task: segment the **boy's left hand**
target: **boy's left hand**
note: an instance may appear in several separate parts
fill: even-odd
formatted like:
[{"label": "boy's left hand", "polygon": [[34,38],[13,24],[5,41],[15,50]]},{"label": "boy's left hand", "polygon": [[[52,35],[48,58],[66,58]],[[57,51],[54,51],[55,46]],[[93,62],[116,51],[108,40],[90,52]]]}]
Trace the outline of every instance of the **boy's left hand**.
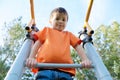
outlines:
[{"label": "boy's left hand", "polygon": [[91,61],[88,59],[86,59],[81,62],[82,66],[82,68],[91,68]]}]

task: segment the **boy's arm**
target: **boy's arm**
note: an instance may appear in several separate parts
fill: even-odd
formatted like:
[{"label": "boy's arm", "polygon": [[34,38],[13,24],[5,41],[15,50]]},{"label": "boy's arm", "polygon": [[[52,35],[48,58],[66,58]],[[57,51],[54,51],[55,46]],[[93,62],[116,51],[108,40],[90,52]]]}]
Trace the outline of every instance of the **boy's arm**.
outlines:
[{"label": "boy's arm", "polygon": [[84,51],[84,50],[81,45],[77,45],[75,48],[78,54],[81,58],[82,60],[81,65],[82,63],[82,67],[89,68],[91,67],[91,62],[86,55]]},{"label": "boy's arm", "polygon": [[41,44],[39,40],[37,40],[33,46],[31,50],[30,54],[26,61],[26,66],[32,68],[30,67],[34,67],[35,66],[37,62],[35,58],[35,57],[37,53],[39,48],[40,48]]}]

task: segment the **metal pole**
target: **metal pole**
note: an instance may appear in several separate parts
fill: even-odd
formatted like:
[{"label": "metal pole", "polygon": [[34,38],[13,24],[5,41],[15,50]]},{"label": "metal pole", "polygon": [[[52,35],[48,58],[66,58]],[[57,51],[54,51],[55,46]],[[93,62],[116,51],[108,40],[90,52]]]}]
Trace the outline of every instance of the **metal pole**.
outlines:
[{"label": "metal pole", "polygon": [[[80,64],[63,64],[59,63],[61,64],[49,63],[39,63],[35,65],[37,66],[35,67],[40,68],[82,68],[82,65]],[[91,67],[93,67],[92,65]]]},{"label": "metal pole", "polygon": [[22,47],[21,48],[21,49],[18,54],[13,64],[7,74],[7,75],[4,80],[20,80],[20,79],[22,75],[22,73],[24,69],[25,65],[25,61],[27,58],[30,52],[31,46],[32,48],[32,42],[34,42],[30,39],[26,39]]},{"label": "metal pole", "polygon": [[33,19],[34,21],[34,25],[35,23],[35,19],[34,8],[34,0],[30,0],[30,7],[31,11],[30,9],[31,13],[31,19]]},{"label": "metal pole", "polygon": [[[91,9],[92,9],[93,1],[94,0],[90,0],[90,1],[87,12],[85,20],[84,28],[84,32],[80,33],[80,36],[79,36],[82,41],[83,39],[83,46],[85,49],[86,53],[88,57],[92,62],[94,66],[94,69],[96,74],[97,80],[112,80],[112,78],[109,72],[105,66],[101,58],[95,49],[95,48],[92,44],[92,38],[91,37],[94,32],[88,23],[89,18]],[[87,29],[85,28],[88,28],[88,34],[87,31],[86,32]]]},{"label": "metal pole", "polygon": [[99,52],[98,54],[95,48],[92,44],[91,42],[86,42],[88,43],[85,43],[84,47],[87,55],[88,57],[92,62],[94,66],[94,69],[96,74],[97,80],[112,80],[112,78],[109,72],[105,66],[100,56],[99,57]]},{"label": "metal pole", "polygon": [[[27,33],[28,31],[27,38],[21,48],[13,64],[7,74],[7,75],[4,80],[19,80],[21,78],[22,74],[23,71],[25,66],[25,62],[30,52],[33,42],[32,38],[33,39],[33,37],[31,37],[31,35],[32,33],[30,32],[34,31],[38,31],[35,26],[35,22],[34,9],[34,5],[33,0],[30,0],[30,4],[31,14],[31,20],[27,27],[29,28],[27,29],[26,27]],[[33,27],[33,30],[31,30],[31,27]]]},{"label": "metal pole", "polygon": [[93,1],[94,0],[90,0],[87,11],[84,24],[84,29],[88,30],[88,35],[92,35],[94,32],[91,27],[90,27],[88,23],[90,15],[91,9],[92,9]]},{"label": "metal pole", "polygon": [[93,0],[90,0],[88,8],[86,15],[85,22],[88,22],[89,21],[90,13],[92,8],[93,2]]}]

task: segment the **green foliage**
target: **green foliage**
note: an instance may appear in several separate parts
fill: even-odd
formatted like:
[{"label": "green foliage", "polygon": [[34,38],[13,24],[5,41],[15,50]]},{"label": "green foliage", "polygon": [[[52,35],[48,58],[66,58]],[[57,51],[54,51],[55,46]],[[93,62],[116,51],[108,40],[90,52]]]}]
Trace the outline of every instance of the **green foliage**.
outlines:
[{"label": "green foliage", "polygon": [[6,64],[4,64],[4,61],[0,60],[0,80],[4,80],[4,78],[6,75],[7,71],[9,67],[8,68]]},{"label": "green foliage", "polygon": [[21,80],[35,80],[34,77],[35,79],[34,74],[29,70],[31,69],[26,68],[26,69],[22,76]]},{"label": "green foliage", "polygon": [[[76,73],[75,78],[77,80],[97,80],[95,76],[94,70],[92,69],[76,69]],[[73,59],[74,63],[80,64],[81,60],[80,58],[74,49],[71,50],[71,55]]]},{"label": "green foliage", "polygon": [[5,25],[7,31],[6,35],[7,34],[9,35],[5,38],[4,43],[5,41],[3,49],[4,51],[2,52],[6,53],[4,54],[8,56],[7,60],[8,60],[7,62],[9,62],[9,60],[12,62],[13,62],[17,54],[20,49],[23,42],[25,35],[24,37],[25,33],[24,26],[25,25],[21,24],[21,18],[22,20],[21,16],[20,18],[14,20],[10,23]]},{"label": "green foliage", "polygon": [[[3,34],[4,38],[4,44],[0,49],[0,73],[1,71],[0,75],[0,79],[4,80],[3,79],[6,75],[6,74],[9,69],[9,68],[13,62],[17,54],[20,49],[21,46],[23,42],[23,40],[25,36],[24,37],[25,33],[24,26],[21,22],[21,18],[22,20],[21,16],[20,18],[13,20],[11,23],[7,24],[5,22],[5,26],[4,24],[3,28],[5,27],[4,31],[5,30],[6,32],[4,36]],[[5,36],[6,35],[8,36]]]},{"label": "green foliage", "polygon": [[120,24],[116,23],[118,22],[113,22],[112,25],[108,26],[102,25],[96,30],[95,34],[95,38],[94,42],[96,46],[98,51],[102,57],[102,58],[104,62],[111,74],[114,80],[120,80]]}]

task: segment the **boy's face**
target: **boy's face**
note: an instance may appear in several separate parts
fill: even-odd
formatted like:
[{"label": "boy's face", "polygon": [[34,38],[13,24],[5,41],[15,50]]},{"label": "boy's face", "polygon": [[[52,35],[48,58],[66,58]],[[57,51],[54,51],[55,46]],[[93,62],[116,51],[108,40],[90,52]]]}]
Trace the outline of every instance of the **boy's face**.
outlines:
[{"label": "boy's face", "polygon": [[53,29],[60,30],[58,31],[63,31],[65,28],[68,20],[67,19],[67,15],[62,13],[53,13],[53,14],[50,20],[50,24],[52,25]]}]

